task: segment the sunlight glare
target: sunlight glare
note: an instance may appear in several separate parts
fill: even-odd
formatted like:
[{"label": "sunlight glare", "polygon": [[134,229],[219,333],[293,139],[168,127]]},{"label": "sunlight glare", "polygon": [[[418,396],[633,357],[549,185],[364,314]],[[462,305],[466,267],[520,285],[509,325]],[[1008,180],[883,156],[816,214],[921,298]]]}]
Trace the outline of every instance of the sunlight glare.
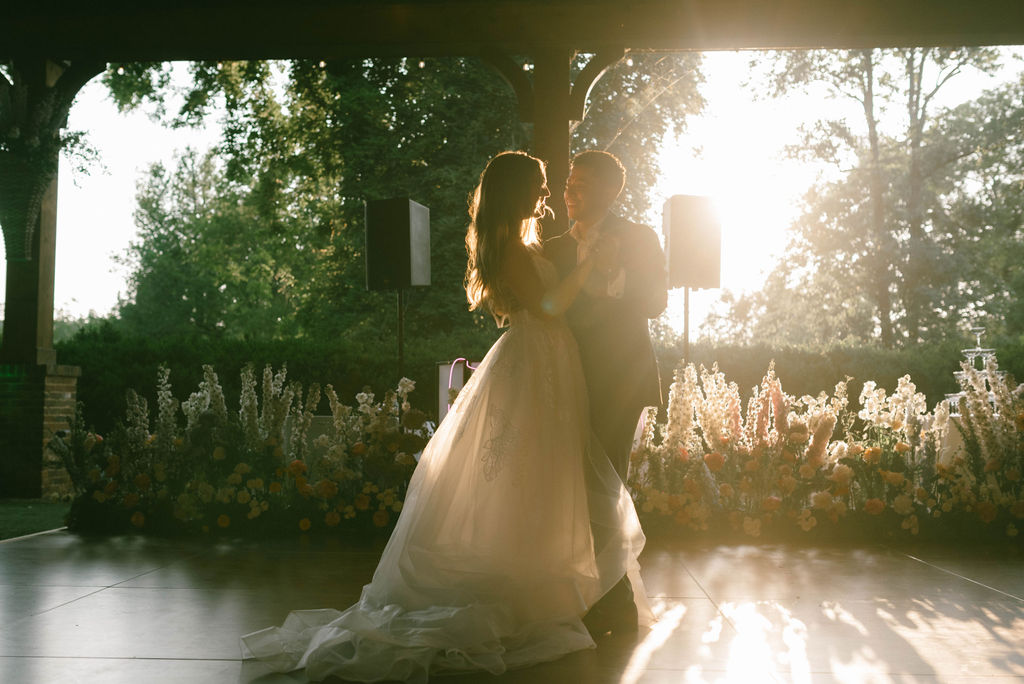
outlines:
[{"label": "sunlight glare", "polygon": [[657,622],[652,626],[650,631],[634,650],[620,680],[620,684],[635,684],[645,675],[647,666],[654,652],[663,646],[672,633],[676,630],[687,610],[685,605],[680,604],[660,614]]}]

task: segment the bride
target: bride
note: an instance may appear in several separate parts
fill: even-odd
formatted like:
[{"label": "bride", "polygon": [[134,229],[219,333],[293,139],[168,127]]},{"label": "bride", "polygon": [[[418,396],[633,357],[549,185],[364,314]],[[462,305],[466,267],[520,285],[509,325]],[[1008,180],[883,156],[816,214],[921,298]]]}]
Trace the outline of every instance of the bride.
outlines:
[{"label": "bride", "polygon": [[591,269],[608,255],[609,246],[600,246],[561,282],[541,251],[537,221],[548,211],[544,163],[522,152],[505,152],[494,157],[484,170],[471,202],[466,289],[471,309],[486,309],[508,328],[489,351],[424,450],[411,481],[402,513],[372,579],[356,604],[341,612],[329,609],[292,612],[281,627],[271,627],[242,637],[243,656],[264,660],[280,672],[303,668],[313,682],[332,676],[355,681],[399,680],[424,683],[432,674],[483,671],[497,674],[596,646],[581,620],[591,606],[628,572],[640,607],[645,606],[636,558],[645,543],[630,496],[589,428],[587,398],[576,342],[561,316],[579,291]]}]

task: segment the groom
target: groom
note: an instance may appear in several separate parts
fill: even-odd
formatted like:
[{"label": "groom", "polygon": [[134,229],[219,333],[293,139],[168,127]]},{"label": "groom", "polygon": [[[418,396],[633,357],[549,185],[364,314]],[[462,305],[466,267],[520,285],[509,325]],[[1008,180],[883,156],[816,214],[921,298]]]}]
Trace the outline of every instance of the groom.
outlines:
[{"label": "groom", "polygon": [[[564,196],[572,226],[569,231],[546,242],[545,251],[564,278],[601,238],[611,242],[613,259],[601,259],[566,316],[578,344],[588,391],[593,430],[622,480],[626,481],[631,448],[638,420],[644,408],[662,403],[659,375],[647,322],[663,313],[667,302],[667,278],[664,255],[656,234],[651,228],[620,218],[609,211],[625,185],[625,171],[620,161],[610,153],[592,150],[579,153],[572,159]],[[591,609],[584,621],[594,636],[637,629],[637,613],[629,583],[625,578]]]}]

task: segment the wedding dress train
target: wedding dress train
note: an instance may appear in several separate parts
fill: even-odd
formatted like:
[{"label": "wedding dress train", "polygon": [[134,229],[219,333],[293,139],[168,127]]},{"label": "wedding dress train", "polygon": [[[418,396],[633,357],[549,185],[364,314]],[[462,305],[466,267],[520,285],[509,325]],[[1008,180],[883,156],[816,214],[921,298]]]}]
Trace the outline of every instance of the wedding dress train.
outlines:
[{"label": "wedding dress train", "polygon": [[[272,627],[242,637],[243,655],[270,663],[278,672],[304,668],[311,681],[333,676],[356,681],[399,680],[422,683],[433,673],[479,670],[494,673],[554,659],[571,652],[595,646],[580,617],[625,574],[629,573],[643,615],[645,606],[637,559],[645,541],[629,494],[590,431],[586,393],[575,340],[563,320],[542,320],[524,311],[512,314],[509,328],[491,348],[426,447],[412,478],[400,518],[370,583],[364,587],[359,602],[343,611],[329,609],[293,611],[281,627]],[[533,262],[548,287],[556,277],[552,264],[536,254]]]}]

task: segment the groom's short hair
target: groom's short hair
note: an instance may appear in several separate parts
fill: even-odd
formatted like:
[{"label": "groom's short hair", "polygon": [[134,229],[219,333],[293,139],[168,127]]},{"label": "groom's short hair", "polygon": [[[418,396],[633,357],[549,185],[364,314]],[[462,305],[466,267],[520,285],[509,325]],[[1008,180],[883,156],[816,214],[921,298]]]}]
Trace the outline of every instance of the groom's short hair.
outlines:
[{"label": "groom's short hair", "polygon": [[583,167],[592,169],[601,179],[616,189],[616,196],[621,192],[625,184],[625,169],[620,160],[614,155],[608,152],[599,150],[586,150],[575,155],[570,162],[570,169],[574,167]]}]

